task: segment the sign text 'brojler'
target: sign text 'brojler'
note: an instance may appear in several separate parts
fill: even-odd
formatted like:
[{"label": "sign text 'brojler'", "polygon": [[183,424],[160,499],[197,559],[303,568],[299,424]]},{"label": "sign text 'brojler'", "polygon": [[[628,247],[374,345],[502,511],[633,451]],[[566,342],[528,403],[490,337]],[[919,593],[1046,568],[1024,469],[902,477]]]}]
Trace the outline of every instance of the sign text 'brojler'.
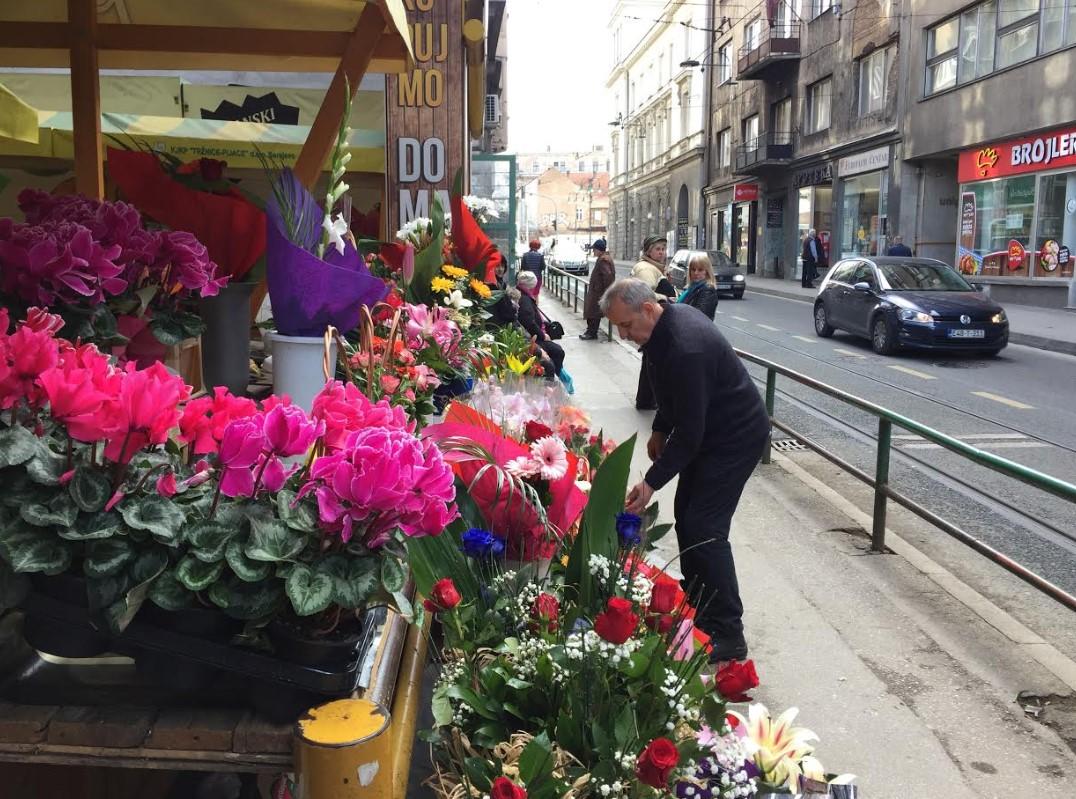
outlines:
[{"label": "sign text 'brojler'", "polygon": [[404,0],[415,57],[415,68],[404,74],[386,76],[386,160],[388,236],[415,217],[430,217],[434,197],[439,197],[447,214],[449,189],[456,173],[463,165],[469,143],[465,127],[464,51],[462,44],[462,0]]},{"label": "sign text 'brojler'", "polygon": [[965,183],[1076,165],[1076,127],[1063,130],[989,145],[962,152],[959,159],[958,180]]}]

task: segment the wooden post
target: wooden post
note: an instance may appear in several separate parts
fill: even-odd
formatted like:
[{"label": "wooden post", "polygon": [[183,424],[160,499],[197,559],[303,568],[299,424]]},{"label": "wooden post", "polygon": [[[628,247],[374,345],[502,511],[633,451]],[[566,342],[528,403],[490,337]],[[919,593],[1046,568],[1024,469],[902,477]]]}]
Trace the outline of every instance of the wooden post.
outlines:
[{"label": "wooden post", "polygon": [[72,100],[75,177],[77,191],[91,198],[104,199],[99,75],[96,36],[97,29],[96,0],[67,0],[70,43],[71,96]]},{"label": "wooden post", "polygon": [[335,141],[343,113],[345,84],[349,84],[352,97],[358,90],[362,79],[373,58],[377,44],[386,30],[387,24],[379,3],[369,0],[361,12],[358,22],[344,51],[339,65],[294,167],[295,174],[308,189],[312,189],[315,184]]}]

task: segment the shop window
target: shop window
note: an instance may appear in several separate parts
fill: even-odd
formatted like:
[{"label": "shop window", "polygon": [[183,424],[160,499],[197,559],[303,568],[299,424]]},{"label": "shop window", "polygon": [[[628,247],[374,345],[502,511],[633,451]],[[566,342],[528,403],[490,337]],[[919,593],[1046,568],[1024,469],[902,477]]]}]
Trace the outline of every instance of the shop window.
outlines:
[{"label": "shop window", "polygon": [[828,129],[830,125],[830,112],[832,80],[827,78],[810,85],[807,90],[806,133],[813,133]]},{"label": "shop window", "polygon": [[858,256],[876,256],[885,253],[888,183],[888,171],[882,171],[864,174],[843,180],[843,203],[841,221],[842,229],[840,241],[842,250],[842,258]]},{"label": "shop window", "polygon": [[[1026,252],[1031,246],[1031,228],[1035,207],[1035,176],[1031,175],[969,184],[963,187],[961,208],[968,208],[968,218],[962,221],[958,267],[962,273],[996,276],[1025,277],[1030,274],[1031,257]],[[1009,259],[1011,242],[1016,242],[1025,250],[1025,257]]]},{"label": "shop window", "polygon": [[1039,178],[1038,199],[1038,219],[1034,241],[1035,251],[1032,258],[1032,275],[1047,277],[1071,277],[1073,273],[1073,261],[1070,253],[1076,246],[1076,171],[1046,175]]},{"label": "shop window", "polygon": [[865,114],[883,110],[885,105],[887,76],[889,60],[889,48],[882,48],[859,60],[859,114]]}]

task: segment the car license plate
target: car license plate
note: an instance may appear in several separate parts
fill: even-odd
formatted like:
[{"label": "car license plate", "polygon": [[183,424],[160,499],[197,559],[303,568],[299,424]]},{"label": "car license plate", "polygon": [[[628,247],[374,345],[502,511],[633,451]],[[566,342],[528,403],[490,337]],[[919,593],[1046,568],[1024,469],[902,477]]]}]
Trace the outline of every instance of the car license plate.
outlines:
[{"label": "car license plate", "polygon": [[950,329],[947,333],[948,337],[953,338],[985,338],[985,331],[981,329]]},{"label": "car license plate", "polygon": [[731,289],[732,287],[732,283],[731,283],[722,282],[717,284],[718,289]]}]

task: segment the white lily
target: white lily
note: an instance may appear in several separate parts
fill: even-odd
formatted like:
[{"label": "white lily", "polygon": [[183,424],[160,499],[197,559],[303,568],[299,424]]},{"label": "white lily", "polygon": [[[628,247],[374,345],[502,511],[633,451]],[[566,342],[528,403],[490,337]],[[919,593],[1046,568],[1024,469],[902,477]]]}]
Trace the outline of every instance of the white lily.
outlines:
[{"label": "white lily", "polygon": [[452,291],[449,295],[443,298],[443,303],[447,306],[449,306],[458,310],[471,307],[473,302],[465,298],[460,290],[457,289]]},{"label": "white lily", "polygon": [[336,219],[332,219],[330,214],[326,214],[323,223],[323,227],[328,235],[329,244],[336,247],[338,253],[342,255],[345,250],[344,234],[348,232],[348,225],[341,214],[337,214]]}]

